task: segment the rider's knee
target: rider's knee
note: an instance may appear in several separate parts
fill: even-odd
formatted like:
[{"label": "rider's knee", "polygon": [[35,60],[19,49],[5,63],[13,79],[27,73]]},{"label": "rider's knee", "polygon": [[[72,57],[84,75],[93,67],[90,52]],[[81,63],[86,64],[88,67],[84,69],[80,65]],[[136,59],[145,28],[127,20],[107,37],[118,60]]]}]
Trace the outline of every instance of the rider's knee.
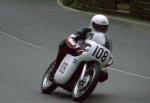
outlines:
[{"label": "rider's knee", "polygon": [[103,82],[107,80],[108,78],[108,74],[107,70],[104,70],[100,71],[100,73],[99,82]]}]

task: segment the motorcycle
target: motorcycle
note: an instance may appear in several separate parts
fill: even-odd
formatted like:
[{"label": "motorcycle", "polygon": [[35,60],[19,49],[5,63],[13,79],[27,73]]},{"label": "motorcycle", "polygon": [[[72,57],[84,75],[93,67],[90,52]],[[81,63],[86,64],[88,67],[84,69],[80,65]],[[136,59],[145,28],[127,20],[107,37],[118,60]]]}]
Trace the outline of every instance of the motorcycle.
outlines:
[{"label": "motorcycle", "polygon": [[100,75],[101,77],[100,70],[101,69],[107,65],[112,64],[112,53],[105,47],[101,45],[100,45],[94,41],[87,39],[86,39],[84,43],[84,46],[82,46],[83,50],[82,54],[75,56],[72,54],[67,54],[62,61],[59,66],[54,76],[53,80],[50,79],[50,71],[54,64],[55,64],[55,60],[54,60],[44,74],[43,79],[42,77],[41,89],[44,94],[49,94],[53,92],[57,87],[60,87],[72,93],[73,99],[75,101],[80,102],[84,100],[89,96],[90,96],[99,81]]}]

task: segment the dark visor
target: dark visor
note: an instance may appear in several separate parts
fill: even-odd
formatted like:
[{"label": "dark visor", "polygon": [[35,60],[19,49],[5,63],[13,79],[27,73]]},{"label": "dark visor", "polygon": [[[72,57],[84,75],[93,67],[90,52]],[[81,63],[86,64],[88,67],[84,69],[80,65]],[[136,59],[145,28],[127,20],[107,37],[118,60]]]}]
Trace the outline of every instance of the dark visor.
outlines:
[{"label": "dark visor", "polygon": [[93,28],[97,31],[103,32],[107,30],[108,25],[99,25],[93,22],[92,23]]}]

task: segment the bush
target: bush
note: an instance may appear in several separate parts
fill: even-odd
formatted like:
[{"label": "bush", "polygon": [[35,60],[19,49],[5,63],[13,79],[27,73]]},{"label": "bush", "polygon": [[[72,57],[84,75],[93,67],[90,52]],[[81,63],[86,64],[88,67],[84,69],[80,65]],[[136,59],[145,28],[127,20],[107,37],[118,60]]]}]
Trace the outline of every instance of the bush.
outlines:
[{"label": "bush", "polygon": [[64,5],[67,5],[68,6],[73,4],[74,0],[62,0]]}]

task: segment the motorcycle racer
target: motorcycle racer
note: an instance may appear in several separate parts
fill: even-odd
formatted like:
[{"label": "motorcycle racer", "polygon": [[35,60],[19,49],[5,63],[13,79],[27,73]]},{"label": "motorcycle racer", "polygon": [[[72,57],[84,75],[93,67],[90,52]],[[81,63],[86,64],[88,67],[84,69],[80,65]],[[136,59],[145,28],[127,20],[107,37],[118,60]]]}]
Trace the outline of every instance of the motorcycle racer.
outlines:
[{"label": "motorcycle racer", "polygon": [[[93,16],[90,23],[90,27],[83,28],[70,35],[61,42],[59,46],[59,50],[55,61],[55,66],[54,64],[53,69],[51,69],[50,73],[52,77],[51,77],[52,79],[54,75],[61,62],[65,56],[65,55],[69,53],[73,53],[75,55],[79,55],[83,52],[81,46],[78,44],[82,44],[82,41],[83,43],[85,39],[89,39],[94,41],[101,45],[105,46],[105,47],[111,51],[112,51],[112,43],[110,38],[106,33],[108,29],[109,23],[109,21],[107,17],[103,15],[97,15]],[[99,79],[100,82],[102,82],[108,79],[108,73],[106,68],[102,68],[104,69],[100,70],[101,75]],[[109,66],[112,64],[107,65]]]}]

